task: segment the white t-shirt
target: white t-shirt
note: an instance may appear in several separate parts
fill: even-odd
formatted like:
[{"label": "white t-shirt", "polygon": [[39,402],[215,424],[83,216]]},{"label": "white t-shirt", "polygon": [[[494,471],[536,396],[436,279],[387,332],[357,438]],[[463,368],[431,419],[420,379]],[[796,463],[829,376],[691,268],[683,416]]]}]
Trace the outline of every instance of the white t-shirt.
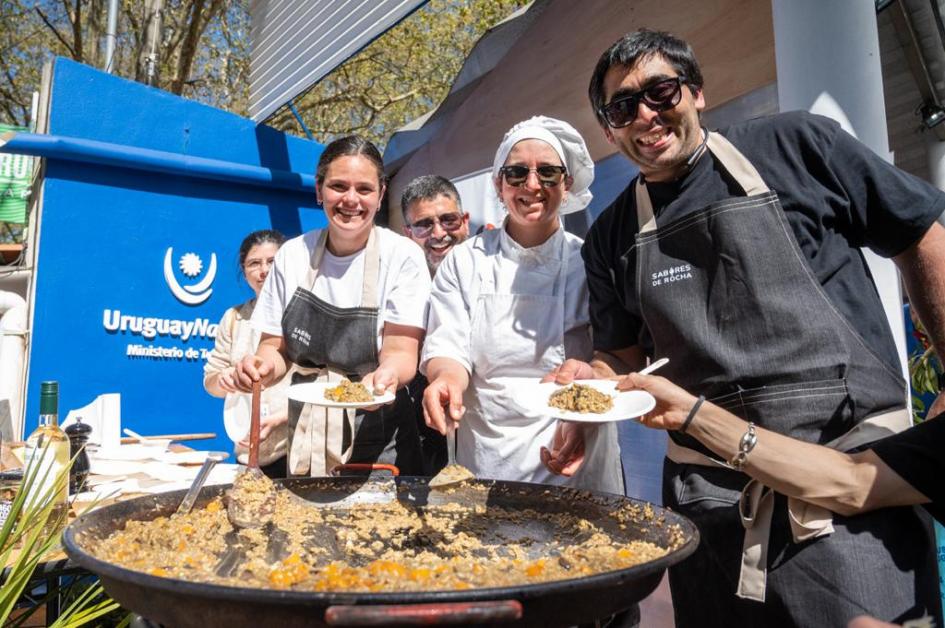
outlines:
[{"label": "white t-shirt", "polygon": [[[431,286],[431,280],[422,249],[410,240],[384,228],[377,228],[379,254],[377,347],[381,348],[383,326],[386,322],[424,329]],[[297,287],[306,279],[311,259],[321,230],[314,230],[286,242],[277,252],[273,266],[264,284],[251,319],[254,328],[265,333],[282,336],[282,316]],[[365,250],[343,257],[334,256],[326,248],[313,286],[301,286],[312,291],[318,298],[339,308],[360,307],[364,269]]]}]

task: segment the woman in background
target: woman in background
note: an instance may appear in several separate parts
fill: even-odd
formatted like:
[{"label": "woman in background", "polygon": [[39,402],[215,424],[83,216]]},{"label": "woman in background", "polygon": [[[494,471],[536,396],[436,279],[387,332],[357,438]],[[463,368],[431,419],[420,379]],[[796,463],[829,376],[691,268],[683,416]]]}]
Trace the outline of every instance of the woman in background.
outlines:
[{"label": "woman in background", "polygon": [[[258,297],[279,248],[286,239],[280,232],[272,230],[253,231],[243,239],[239,251],[239,271],[254,293],[254,297],[240,305],[229,308],[224,314],[219,324],[214,346],[204,367],[204,387],[210,395],[226,398],[224,409],[224,421],[249,425],[249,403],[239,404],[239,397],[243,395],[235,386],[236,364],[246,356],[256,352],[261,335],[252,328],[250,321]],[[290,378],[283,378],[279,383],[264,390],[261,398],[260,461],[262,471],[272,478],[286,477],[288,400],[285,393]],[[248,433],[236,445],[235,453],[239,462],[246,465],[248,458]]]}]

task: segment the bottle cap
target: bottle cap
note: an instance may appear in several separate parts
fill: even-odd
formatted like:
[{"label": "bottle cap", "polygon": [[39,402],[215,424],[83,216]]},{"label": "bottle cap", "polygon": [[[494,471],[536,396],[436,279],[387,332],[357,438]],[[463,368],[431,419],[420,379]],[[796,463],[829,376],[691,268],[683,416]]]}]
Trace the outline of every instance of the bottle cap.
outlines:
[{"label": "bottle cap", "polygon": [[57,381],[47,381],[41,383],[40,398],[40,415],[58,414],[58,403],[59,387]]}]

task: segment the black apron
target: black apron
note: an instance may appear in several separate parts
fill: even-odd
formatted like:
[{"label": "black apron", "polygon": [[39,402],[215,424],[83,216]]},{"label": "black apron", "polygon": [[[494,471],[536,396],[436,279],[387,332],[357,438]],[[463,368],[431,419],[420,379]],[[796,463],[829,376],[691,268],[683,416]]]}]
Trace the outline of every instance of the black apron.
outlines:
[{"label": "black apron", "polygon": [[[653,339],[655,356],[671,358],[663,375],[695,394],[700,394],[756,425],[793,437],[846,450],[908,427],[905,380],[878,357],[831,303],[802,255],[774,191],[769,191],[752,165],[722,136],[711,133],[707,151],[746,195],[723,200],[657,227],[646,186],[638,180],[636,199],[641,231],[621,262],[635,256],[637,291],[647,332]],[[693,519],[702,538],[697,552],[669,573],[678,628],[714,626],[843,626],[855,615],[868,614],[888,620],[938,613],[936,570],[928,522],[912,508],[887,509],[850,518],[834,516],[814,506],[787,500],[709,456],[710,452],[692,438],[673,431],[664,470],[664,504]]]},{"label": "black apron", "polygon": [[[327,243],[327,229],[322,231],[312,255],[306,279],[296,290],[288,304],[282,318],[283,336],[287,358],[298,366],[292,378],[292,384],[318,380],[337,381],[344,377],[356,380],[378,367],[377,335],[379,258],[377,228],[370,233],[365,252],[365,267],[362,285],[361,307],[339,308],[320,299],[311,292]],[[422,472],[417,431],[409,398],[402,388],[393,403],[371,412],[358,412],[352,417],[347,410],[318,407],[289,400],[289,443],[288,470],[290,475],[327,475],[334,466],[345,463],[384,463],[397,465],[402,473],[413,475]]]}]

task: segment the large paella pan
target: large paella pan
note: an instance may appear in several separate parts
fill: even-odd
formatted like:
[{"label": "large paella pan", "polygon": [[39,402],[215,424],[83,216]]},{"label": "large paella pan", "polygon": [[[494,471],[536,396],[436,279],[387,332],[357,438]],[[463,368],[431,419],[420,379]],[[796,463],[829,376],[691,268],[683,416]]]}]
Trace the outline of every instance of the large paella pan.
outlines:
[{"label": "large paella pan", "polygon": [[[471,481],[445,495],[429,489],[426,478],[371,478],[343,477],[295,479],[282,482],[282,486],[312,505],[315,520],[326,521],[309,530],[313,544],[329,545],[330,560],[364,560],[345,551],[339,532],[349,514],[363,504],[395,501],[398,507],[423,511],[466,505],[481,515],[463,534],[475,534],[477,547],[522,546],[522,560],[539,562],[561,553],[562,543],[582,543],[582,528],[562,531],[556,513],[577,516],[618,543],[647,542],[666,549],[659,557],[629,567],[561,575],[545,581],[443,589],[435,586],[410,590],[326,590],[248,586],[237,579],[201,582],[155,567],[151,570],[132,569],[101,554],[102,542],[131,521],[151,521],[172,514],[184,493],[180,492],[138,498],[91,512],[67,527],[63,544],[72,560],[100,577],[107,591],[123,606],[165,626],[225,626],[229,628],[265,626],[360,625],[425,623],[486,624],[505,622],[539,626],[573,625],[607,617],[633,605],[656,587],[664,570],[694,552],[699,536],[691,522],[674,513],[620,496],[542,485],[494,481]],[[196,508],[214,503],[227,487],[205,488]],[[430,534],[410,538],[413,544],[426,542]],[[476,553],[453,559],[476,562]],[[521,515],[511,522],[506,513]]]}]

